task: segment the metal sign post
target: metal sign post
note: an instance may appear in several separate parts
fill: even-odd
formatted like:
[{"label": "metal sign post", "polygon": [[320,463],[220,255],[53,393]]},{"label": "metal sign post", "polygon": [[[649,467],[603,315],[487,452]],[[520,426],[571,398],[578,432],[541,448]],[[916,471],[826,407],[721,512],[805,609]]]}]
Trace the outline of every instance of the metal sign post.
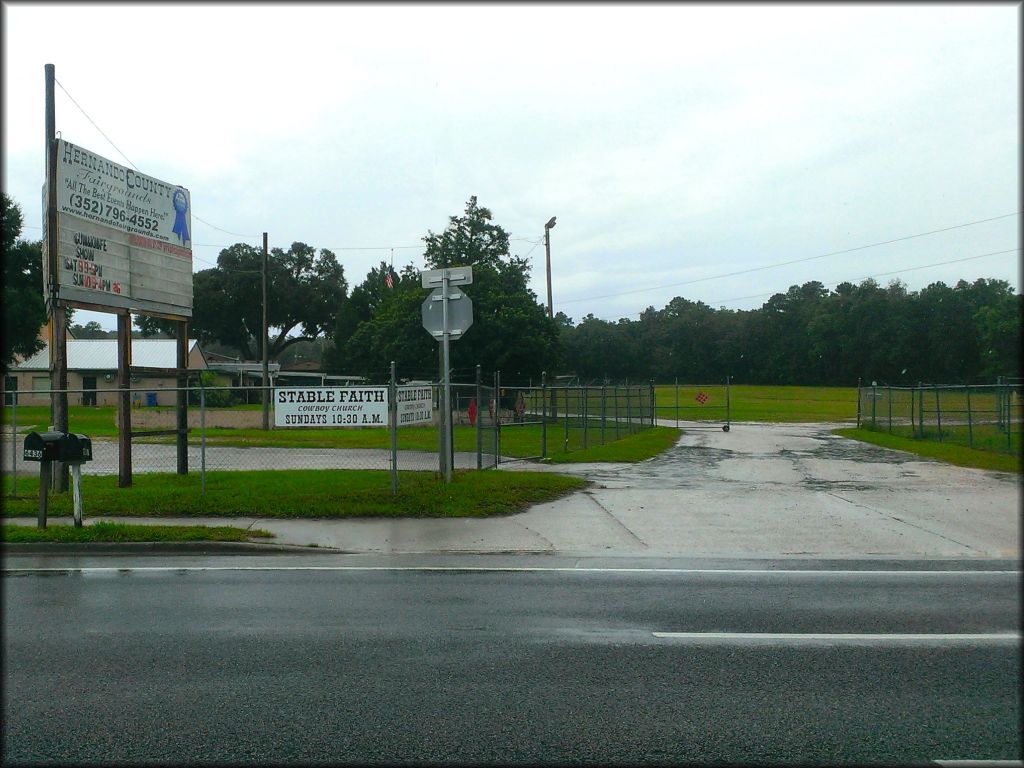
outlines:
[{"label": "metal sign post", "polygon": [[472,267],[456,267],[421,272],[422,286],[434,289],[424,302],[421,309],[423,327],[442,343],[443,389],[440,425],[442,432],[440,467],[447,483],[452,481],[452,439],[450,373],[450,341],[452,337],[459,339],[472,324],[472,301],[456,285],[472,283]]}]

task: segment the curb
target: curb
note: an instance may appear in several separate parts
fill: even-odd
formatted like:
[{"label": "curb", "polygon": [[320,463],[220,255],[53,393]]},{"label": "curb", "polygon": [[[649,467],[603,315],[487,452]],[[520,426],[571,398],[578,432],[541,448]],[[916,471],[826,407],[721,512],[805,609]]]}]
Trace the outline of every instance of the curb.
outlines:
[{"label": "curb", "polygon": [[270,554],[320,553],[327,554],[353,554],[347,550],[280,544],[268,544],[252,542],[44,542],[0,543],[0,555],[7,556],[23,554],[77,554],[90,555],[140,553],[165,553]]}]

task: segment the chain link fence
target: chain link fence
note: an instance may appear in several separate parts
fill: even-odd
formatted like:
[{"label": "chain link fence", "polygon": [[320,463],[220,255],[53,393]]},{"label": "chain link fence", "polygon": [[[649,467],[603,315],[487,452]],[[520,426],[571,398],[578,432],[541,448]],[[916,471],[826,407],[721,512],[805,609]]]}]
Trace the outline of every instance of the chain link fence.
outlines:
[{"label": "chain link fence", "polygon": [[680,426],[680,421],[691,422],[685,425],[688,430],[701,429],[721,429],[728,432],[731,426],[731,397],[730,380],[727,376],[724,382],[715,384],[680,384],[677,379],[672,385],[659,385],[656,389],[660,401],[656,413],[658,419],[674,420],[676,428]]},{"label": "chain link fence", "polygon": [[[438,472],[442,441],[440,422],[441,385],[435,381],[395,382],[394,410],[377,425],[336,428],[332,426],[276,426],[273,400],[276,391],[316,391],[320,385],[265,388],[268,401],[265,417],[263,386],[146,386],[97,390],[67,389],[68,431],[92,438],[93,458],[84,466],[87,474],[126,477],[147,473],[199,474],[205,483],[206,472],[296,469],[361,470]],[[475,383],[452,383],[452,467],[461,470],[486,470],[498,467],[510,457],[540,459],[609,442],[653,426],[653,389],[648,386],[503,386],[497,373]],[[39,464],[22,460],[23,439],[30,432],[52,431],[51,402],[57,390],[5,391],[0,456],[6,495],[17,495],[18,477],[39,475]],[[119,422],[117,402],[126,393],[129,405],[129,450],[121,451],[125,427]],[[184,423],[185,441],[179,441],[179,423]],[[188,406],[179,409],[179,392]],[[503,440],[510,450],[503,459]]]},{"label": "chain link fence", "polygon": [[545,459],[554,454],[574,452],[609,443],[654,426],[654,390],[652,385],[573,385],[549,386],[543,381],[541,386],[500,384],[497,408],[501,419],[499,438],[506,443],[515,442],[518,455],[535,459]]},{"label": "chain link fence", "polygon": [[915,387],[863,386],[858,389],[857,426],[917,439],[933,440],[1004,453],[1020,452],[1023,419],[1022,404],[1024,385],[1020,379],[1000,379],[995,385],[951,385],[921,384]]}]

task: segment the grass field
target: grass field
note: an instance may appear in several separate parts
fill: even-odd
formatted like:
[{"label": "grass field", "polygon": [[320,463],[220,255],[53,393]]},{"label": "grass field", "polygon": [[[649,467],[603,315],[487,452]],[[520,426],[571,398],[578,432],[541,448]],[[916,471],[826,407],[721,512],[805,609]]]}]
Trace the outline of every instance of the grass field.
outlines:
[{"label": "grass field", "polygon": [[990,470],[1021,473],[1021,459],[1019,454],[1011,455],[985,450],[974,449],[952,443],[918,439],[866,429],[846,428],[835,430],[835,434],[888,448],[905,451],[917,455],[942,461],[959,466]]},{"label": "grass field", "polygon": [[[124,516],[326,518],[375,517],[483,517],[520,512],[531,504],[549,501],[583,487],[586,481],[570,476],[539,472],[457,471],[451,484],[444,483],[431,472],[402,472],[397,496],[390,492],[390,472],[367,470],[216,471],[206,473],[206,494],[202,494],[200,475],[138,474],[129,488],[118,488],[116,476],[82,476],[84,515]],[[4,477],[4,516],[36,516],[38,509],[38,477],[19,478],[17,497],[8,497],[10,478]],[[50,495],[49,513],[52,517],[72,514],[72,493]]]},{"label": "grass field", "polygon": [[[728,413],[732,422],[856,422],[857,410],[857,388],[788,386],[731,385],[728,392]],[[681,385],[656,385],[655,394],[658,419],[698,420],[724,423],[726,418],[726,388],[724,384],[700,386]],[[701,394],[707,396],[703,403],[697,397]]]}]

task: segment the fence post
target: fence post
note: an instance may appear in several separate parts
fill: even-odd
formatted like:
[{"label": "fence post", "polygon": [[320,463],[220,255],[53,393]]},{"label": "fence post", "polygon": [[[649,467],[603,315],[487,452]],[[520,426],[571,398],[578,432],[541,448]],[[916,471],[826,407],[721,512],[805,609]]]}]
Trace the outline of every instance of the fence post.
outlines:
[{"label": "fence post", "polygon": [[626,395],[627,435],[632,434],[631,405],[630,390],[628,384],[625,389],[626,391]]},{"label": "fence post", "polygon": [[201,485],[201,495],[205,496],[206,490],[206,458],[205,405],[205,387],[202,374],[201,372],[199,377],[200,391],[200,463]]},{"label": "fence post", "polygon": [[620,426],[619,419],[619,386],[613,387],[614,405],[614,412],[615,440],[619,439]]},{"label": "fence post", "polygon": [[569,397],[568,397],[570,389],[566,386],[563,399],[563,415],[564,429],[563,452],[568,453],[569,431],[569,423],[570,419],[569,412]]},{"label": "fence post", "polygon": [[495,438],[492,443],[495,447],[495,469],[498,469],[498,462],[499,446],[501,439],[501,433],[498,428],[498,410],[499,406],[498,397],[498,384],[500,377],[499,372],[495,370],[495,377],[492,382],[495,386],[490,393],[495,403],[495,414],[492,420],[494,423],[490,426],[495,432]]},{"label": "fence post", "polygon": [[391,490],[393,495],[397,495],[398,491],[397,442],[397,396],[396,363],[393,359],[390,364],[389,396],[390,436],[391,458]]},{"label": "fence post", "polygon": [[17,478],[17,399],[18,391],[15,389],[12,399],[12,428],[11,445],[12,467],[12,487],[11,496],[17,496]]},{"label": "fence post", "polygon": [[920,436],[923,440],[925,436],[925,389],[920,381],[918,383],[918,422],[919,438]]},{"label": "fence post", "polygon": [[935,396],[937,423],[938,437],[940,444],[942,441],[941,407],[940,401],[939,390],[937,385],[933,385],[933,389]]},{"label": "fence post", "polygon": [[656,425],[657,418],[656,407],[656,390],[653,377],[650,382],[650,397],[651,413],[650,426],[652,427]]},{"label": "fence post", "polygon": [[541,459],[546,458],[547,434],[547,400],[546,377],[546,371],[543,371],[541,377],[542,416],[541,425],[542,423],[541,435]]},{"label": "fence post", "polygon": [[477,469],[482,471],[482,420],[481,397],[481,387],[482,377],[481,364],[476,364],[476,386],[475,397],[477,452]]},{"label": "fence post", "polygon": [[872,429],[877,429],[876,419],[877,401],[877,387],[876,382],[873,381],[872,384],[872,418],[871,416]]},{"label": "fence post", "polygon": [[495,371],[495,470],[501,462],[502,450],[502,371]]},{"label": "fence post", "polygon": [[585,385],[581,385],[581,391],[583,418],[583,449],[587,449],[588,441],[589,406],[589,386]]},{"label": "fence post", "polygon": [[731,425],[731,394],[730,390],[731,386],[731,376],[727,374],[726,379],[726,432]]},{"label": "fence post", "polygon": [[858,377],[857,382],[857,410],[856,425],[859,429],[861,425],[861,379],[862,378]]},{"label": "fence post", "polygon": [[969,448],[973,448],[973,427],[972,420],[973,422],[972,414],[970,392],[970,385],[965,385],[968,421],[968,436]]},{"label": "fence post", "polygon": [[917,437],[917,427],[915,423],[915,391],[911,386],[910,391],[911,396],[910,403],[910,415],[911,433],[912,437]]},{"label": "fence post", "polygon": [[601,389],[601,445],[605,445],[606,415],[606,393],[607,387],[606,380],[604,380]]},{"label": "fence post", "polygon": [[1007,384],[1004,377],[1003,391],[1005,406],[1005,430],[1007,438],[1007,447],[1008,451],[1012,451],[1012,392],[1011,386]]},{"label": "fence post", "polygon": [[887,385],[886,389],[887,393],[888,405],[888,431],[891,435],[892,429],[892,387]]},{"label": "fence post", "polygon": [[678,381],[678,377],[675,377],[674,381],[675,397],[675,415],[676,427],[678,430],[679,424],[679,396]]}]

